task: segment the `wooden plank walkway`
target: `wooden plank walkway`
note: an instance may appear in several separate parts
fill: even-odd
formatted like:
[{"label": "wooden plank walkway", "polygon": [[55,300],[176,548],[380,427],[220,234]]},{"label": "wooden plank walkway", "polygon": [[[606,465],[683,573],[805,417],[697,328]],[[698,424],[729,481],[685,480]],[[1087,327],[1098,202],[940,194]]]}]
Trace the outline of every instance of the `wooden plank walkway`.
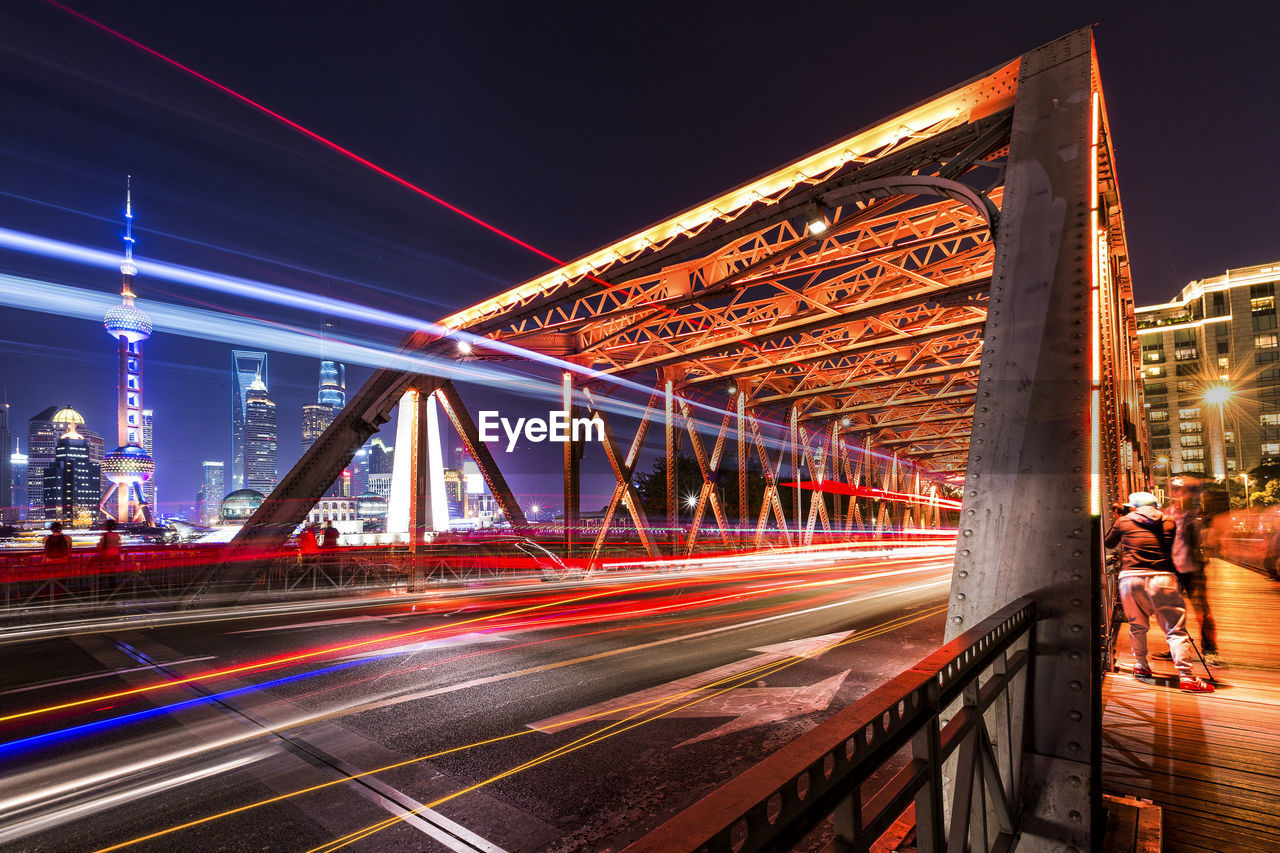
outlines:
[{"label": "wooden plank walkway", "polygon": [[[1214,694],[1190,694],[1179,691],[1171,662],[1151,661],[1158,683],[1153,685],[1133,680],[1127,628],[1122,628],[1118,644],[1118,672],[1107,674],[1103,686],[1103,779],[1105,793],[1146,798],[1162,807],[1164,850],[1230,853],[1237,851],[1280,851],[1280,584],[1234,564],[1213,560],[1208,569],[1210,601],[1218,627],[1218,638],[1223,665],[1212,670],[1220,685]],[[1162,633],[1154,625],[1148,635],[1152,652],[1167,649]],[[1200,642],[1198,622],[1192,629],[1193,640]]]}]

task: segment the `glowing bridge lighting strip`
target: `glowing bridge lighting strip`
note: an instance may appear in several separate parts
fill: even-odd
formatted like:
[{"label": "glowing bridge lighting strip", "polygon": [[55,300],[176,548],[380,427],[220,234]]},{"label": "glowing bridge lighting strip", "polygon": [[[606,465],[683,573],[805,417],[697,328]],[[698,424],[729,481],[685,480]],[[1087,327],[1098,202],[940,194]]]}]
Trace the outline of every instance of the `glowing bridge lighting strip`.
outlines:
[{"label": "glowing bridge lighting strip", "polygon": [[[730,220],[738,213],[768,197],[780,195],[803,183],[815,183],[815,177],[839,168],[851,161],[868,162],[863,153],[891,146],[904,139],[925,139],[967,119],[974,109],[997,107],[1002,96],[990,96],[989,91],[1016,77],[1021,61],[1014,61],[990,73],[821,150],[786,165],[765,176],[577,261],[568,263],[520,239],[227,86],[55,0],[45,0],[52,5],[190,75],[393,182],[554,263],[558,268],[489,300],[445,318],[440,323],[447,335],[482,319],[489,312],[547,292],[576,276],[583,276],[613,291],[619,288],[594,274],[625,258],[720,218]],[[562,369],[594,376],[596,371],[561,362]],[[639,387],[636,383],[598,375],[615,383]],[[696,408],[715,411],[706,404],[690,401]],[[659,310],[675,315],[673,308],[658,306]]]},{"label": "glowing bridge lighting strip", "polygon": [[482,303],[452,315],[441,322],[449,328],[461,328],[482,318],[489,312],[541,294],[575,277],[584,276],[612,290],[614,286],[594,275],[623,258],[687,233],[718,218],[728,219],[761,200],[777,196],[853,161],[863,160],[864,153],[878,150],[903,140],[927,138],[965,120],[975,108],[993,108],[1002,97],[988,94],[1018,74],[1018,60],[979,78],[782,167],[762,177],[569,264],[524,241],[223,84],[166,55],[55,0],[46,2],[182,71],[398,185],[555,264],[559,268]]}]

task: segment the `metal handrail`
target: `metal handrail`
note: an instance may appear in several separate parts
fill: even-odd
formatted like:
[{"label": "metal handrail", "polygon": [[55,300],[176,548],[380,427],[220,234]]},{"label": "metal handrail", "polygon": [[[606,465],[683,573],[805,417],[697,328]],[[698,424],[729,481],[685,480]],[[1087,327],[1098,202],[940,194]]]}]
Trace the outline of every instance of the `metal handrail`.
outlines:
[{"label": "metal handrail", "polygon": [[[1018,788],[1029,657],[1034,646],[1035,603],[1022,597],[921,661],[627,847],[624,853],[671,853],[683,851],[748,853],[794,847],[827,818],[835,815],[836,849],[866,851],[914,805],[917,849],[924,852],[948,849],[947,836],[958,836],[961,850],[980,846],[964,844],[974,812],[983,824],[989,814],[996,827],[974,826],[994,850],[1011,845],[1019,815]],[[909,744],[912,759],[875,795],[864,801],[862,785]],[[946,822],[943,798],[943,763],[957,756],[950,826]],[[989,731],[986,715],[996,718],[996,732]],[[955,713],[944,723],[944,714],[957,702]]]}]

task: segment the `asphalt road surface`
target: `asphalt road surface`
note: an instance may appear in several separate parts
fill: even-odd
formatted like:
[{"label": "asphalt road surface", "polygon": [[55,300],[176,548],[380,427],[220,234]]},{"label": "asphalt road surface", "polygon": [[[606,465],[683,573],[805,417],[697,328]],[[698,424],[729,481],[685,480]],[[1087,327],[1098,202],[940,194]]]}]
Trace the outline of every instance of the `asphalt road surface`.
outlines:
[{"label": "asphalt road surface", "polygon": [[835,552],[762,564],[695,566],[648,575],[436,591],[426,594],[187,616],[52,627],[44,632],[0,632],[0,849],[26,851],[139,850],[314,851],[342,849],[428,851],[590,851],[619,849],[936,648],[940,640],[952,557],[941,549],[860,554]]}]

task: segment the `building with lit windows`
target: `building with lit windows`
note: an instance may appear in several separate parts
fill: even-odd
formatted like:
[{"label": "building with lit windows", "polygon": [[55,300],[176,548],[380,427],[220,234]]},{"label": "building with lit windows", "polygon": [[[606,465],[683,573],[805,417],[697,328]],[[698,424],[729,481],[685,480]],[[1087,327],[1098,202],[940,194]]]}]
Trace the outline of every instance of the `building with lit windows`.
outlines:
[{"label": "building with lit windows", "polygon": [[[141,446],[150,458],[155,459],[153,440],[154,440],[154,409],[144,408],[141,413]],[[144,483],[142,489],[147,505],[152,508],[153,512],[157,510],[155,499],[156,478],[153,471],[151,478]]]},{"label": "building with lit windows", "polygon": [[312,403],[303,406],[302,415],[302,431],[301,452],[305,454],[333,421],[334,411],[330,406]]},{"label": "building with lit windows", "polygon": [[205,526],[213,526],[219,523],[222,499],[225,495],[225,480],[224,463],[220,461],[203,461],[202,466],[202,484],[198,490],[197,503],[198,523]]},{"label": "building with lit windows", "polygon": [[331,407],[335,414],[345,407],[346,402],[345,365],[332,361],[326,360],[321,363],[317,403]]},{"label": "building with lit windows", "polygon": [[28,479],[27,471],[29,459],[27,455],[22,453],[18,444],[19,439],[15,436],[15,452],[8,457],[10,479],[8,485],[14,521],[25,521],[28,517],[28,501],[27,497]]},{"label": "building with lit windows", "polygon": [[245,426],[249,389],[256,379],[269,386],[268,353],[256,351],[233,350],[232,390],[233,420],[233,441],[231,471],[231,487],[236,490],[243,489],[246,481]]},{"label": "building with lit windows", "polygon": [[1280,288],[1280,263],[1228,270],[1223,275],[1192,282],[1171,302],[1136,309],[1143,373],[1150,453],[1158,486],[1173,473],[1198,473],[1218,479],[1249,471],[1265,460],[1280,460],[1280,332],[1276,311]]},{"label": "building with lit windows", "polygon": [[[44,499],[45,470],[54,462],[56,446],[60,438],[72,427],[88,443],[89,461],[101,468],[105,447],[104,438],[86,427],[84,417],[72,407],[68,406],[50,406],[28,420],[27,483],[26,493],[27,521],[38,522],[46,521],[46,503]],[[109,482],[99,479],[99,495],[105,493],[110,487]]]},{"label": "building with lit windows", "polygon": [[11,459],[8,449],[14,444],[10,429],[10,407],[7,401],[0,405],[0,524],[18,521],[18,505],[13,496],[12,484]]},{"label": "building with lit windows", "polygon": [[276,405],[269,399],[268,390],[263,379],[260,375],[246,388],[246,402],[244,420],[243,443],[245,482],[247,488],[265,495],[269,494],[277,484],[277,450],[278,438]]},{"label": "building with lit windows", "polygon": [[94,527],[98,520],[101,472],[99,464],[90,460],[89,443],[76,429],[75,423],[71,423],[64,434],[56,442],[53,461],[44,469],[42,496],[44,503],[44,519],[48,521],[60,521],[65,525],[77,527]]}]

